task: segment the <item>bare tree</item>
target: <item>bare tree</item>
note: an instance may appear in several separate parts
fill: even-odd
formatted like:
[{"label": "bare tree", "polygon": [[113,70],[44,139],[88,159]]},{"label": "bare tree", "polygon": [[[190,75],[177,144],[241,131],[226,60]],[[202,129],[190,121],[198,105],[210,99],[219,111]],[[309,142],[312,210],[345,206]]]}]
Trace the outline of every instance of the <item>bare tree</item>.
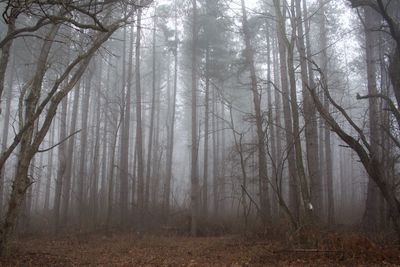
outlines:
[{"label": "bare tree", "polygon": [[198,226],[199,202],[199,189],[198,166],[198,151],[197,128],[197,72],[197,44],[198,40],[197,11],[197,0],[192,0],[193,4],[192,5],[193,18],[192,25],[192,42],[191,46],[192,60],[191,80],[192,78],[191,101],[191,236],[197,236]]},{"label": "bare tree", "polygon": [[257,87],[258,85],[254,62],[254,52],[250,40],[250,36],[248,23],[247,18],[247,14],[245,5],[244,0],[241,1],[242,9],[242,17],[243,37],[245,44],[245,54],[247,67],[250,69],[251,89],[253,100],[257,133],[258,164],[259,188],[261,217],[264,223],[270,218],[270,205],[268,193],[268,184],[269,180],[267,171],[267,167],[265,147],[265,133],[263,127],[263,118],[260,105],[261,97]]},{"label": "bare tree", "polygon": [[[47,60],[55,37],[61,25],[56,22],[50,26],[47,34],[44,39],[42,47],[39,55],[35,73],[32,81],[27,83],[25,89],[20,97],[20,103],[24,100],[24,106],[20,105],[20,111],[19,121],[21,125],[19,132],[16,134],[14,140],[2,154],[0,160],[0,167],[2,168],[14,149],[19,145],[19,153],[17,159],[16,171],[13,181],[13,185],[7,212],[1,231],[0,250],[2,254],[6,251],[11,234],[17,219],[18,212],[27,190],[32,182],[28,175],[29,166],[39,147],[46,135],[59,105],[63,99],[74,87],[85,71],[92,57],[104,42],[108,40],[111,35],[126,22],[129,16],[112,21],[108,20],[107,26],[95,34],[90,45],[72,61],[55,81],[50,89],[45,96],[41,99],[43,80],[46,74]],[[45,107],[47,111],[43,117],[39,126],[38,119],[42,114]],[[72,79],[62,84],[70,74]],[[111,13],[110,12],[103,14],[106,19]],[[34,131],[35,122],[38,126],[37,131]],[[131,9],[128,15],[131,15],[134,9]]]}]

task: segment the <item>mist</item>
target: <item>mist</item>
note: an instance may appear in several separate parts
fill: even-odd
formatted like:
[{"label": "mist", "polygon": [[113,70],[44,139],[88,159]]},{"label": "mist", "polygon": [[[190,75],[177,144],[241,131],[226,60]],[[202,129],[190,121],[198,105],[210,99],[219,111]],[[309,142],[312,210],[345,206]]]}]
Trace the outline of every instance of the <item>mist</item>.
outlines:
[{"label": "mist", "polygon": [[388,0],[262,0],[246,1],[242,0],[28,1],[0,1],[0,102],[1,148],[0,165],[0,264],[12,266],[31,264],[39,266],[70,265],[140,266],[211,265],[249,265],[253,266],[314,264],[337,265],[399,264],[397,243],[400,239],[400,205],[398,165],[400,142],[400,3]]}]

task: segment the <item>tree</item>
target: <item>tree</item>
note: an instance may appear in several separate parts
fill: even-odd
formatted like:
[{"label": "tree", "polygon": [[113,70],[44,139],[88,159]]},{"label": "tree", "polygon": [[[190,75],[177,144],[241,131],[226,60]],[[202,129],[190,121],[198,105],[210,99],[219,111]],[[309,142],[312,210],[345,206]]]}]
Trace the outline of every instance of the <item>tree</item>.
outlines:
[{"label": "tree", "polygon": [[[47,61],[55,38],[61,26],[60,22],[55,18],[48,27],[48,30],[42,45],[33,79],[25,85],[19,100],[24,101],[24,105],[19,107],[21,111],[19,118],[20,127],[19,132],[15,135],[14,140],[2,154],[0,158],[0,168],[3,168],[5,162],[13,151],[19,144],[19,152],[17,158],[16,172],[13,179],[13,185],[7,211],[4,222],[1,229],[0,248],[0,254],[5,253],[7,247],[14,227],[16,222],[18,213],[27,190],[31,184],[28,174],[30,164],[33,158],[38,151],[39,147],[46,135],[60,103],[74,87],[85,71],[93,56],[103,43],[107,41],[112,34],[124,24],[126,23],[130,15],[134,12],[134,8],[131,8],[127,15],[110,21],[110,11],[105,13],[100,12],[102,19],[106,23],[100,27],[95,22],[93,27],[89,27],[93,34],[92,42],[81,52],[71,61],[57,79],[53,83],[49,91],[41,98],[43,92],[43,81],[46,74]],[[102,6],[106,10],[113,7],[113,3],[106,4]],[[38,124],[38,129],[34,131],[34,124]],[[38,121],[42,114],[43,116],[39,125]],[[70,74],[71,76],[70,80],[65,81]],[[77,22],[69,20],[73,24]],[[44,109],[48,112],[43,114]],[[7,18],[8,14],[3,15]],[[78,24],[83,26],[86,24]]]},{"label": "tree", "polygon": [[[320,144],[320,151],[323,151],[324,153],[320,153],[320,157],[325,159],[326,167],[327,193],[327,214],[328,224],[334,224],[335,220],[334,204],[333,187],[333,167],[331,145],[331,136],[330,129],[324,125],[323,130],[324,132],[323,137],[324,145]],[[320,25],[320,31],[321,41],[320,45],[322,53],[321,56],[321,63],[323,73],[328,73],[328,59],[327,48],[328,44],[327,39],[327,31],[325,21],[325,6],[322,0],[319,0],[319,6],[321,14]],[[329,100],[324,93],[324,99],[323,101],[325,110],[329,111]],[[314,79],[310,78],[310,86],[315,89],[315,85],[311,83]],[[312,70],[312,63],[308,59],[309,69]],[[310,53],[308,53],[308,58],[310,58]],[[322,137],[322,132],[320,132],[320,133]],[[319,139],[322,140],[322,138]]]},{"label": "tree", "polygon": [[[170,115],[167,121],[167,139],[166,172],[166,176],[164,190],[164,201],[165,213],[167,217],[169,215],[170,205],[171,191],[172,169],[173,158],[174,144],[174,140],[176,113],[177,84],[178,82],[178,47],[179,49],[178,31],[177,26],[178,28],[177,18],[178,14],[177,5],[177,1],[175,0],[174,3],[174,40],[170,49],[174,56],[174,67],[173,82],[172,103],[168,100],[168,105],[171,110]],[[170,92],[168,90],[167,94],[170,96]]]},{"label": "tree", "polygon": [[145,188],[144,173],[143,150],[142,133],[142,107],[141,103],[142,99],[141,91],[140,60],[141,31],[141,18],[142,12],[140,8],[137,14],[136,44],[135,51],[135,62],[136,60],[135,68],[136,90],[136,148],[137,166],[138,188],[137,187],[138,195],[137,193],[138,201],[138,206],[140,214],[142,215],[145,207],[145,197],[144,192]]},{"label": "tree", "polygon": [[258,164],[259,188],[261,217],[264,222],[270,218],[270,206],[268,192],[268,186],[269,180],[267,171],[265,145],[265,133],[263,129],[263,119],[260,105],[261,99],[257,87],[257,79],[254,62],[253,48],[251,47],[249,28],[247,18],[247,14],[245,5],[244,0],[241,1],[243,19],[242,17],[243,37],[245,44],[245,55],[247,67],[250,69],[251,89],[252,94],[255,113],[255,117],[257,133]]},{"label": "tree", "polygon": [[[320,190],[321,186],[319,169],[318,164],[318,138],[316,114],[314,105],[313,105],[311,97],[307,89],[307,86],[312,86],[313,81],[312,75],[312,69],[308,69],[307,58],[307,54],[304,38],[304,30],[302,21],[306,20],[306,17],[302,15],[303,9],[302,11],[301,0],[296,0],[297,42],[297,46],[300,57],[300,68],[302,84],[302,89],[303,105],[305,125],[305,135],[308,176],[310,185],[305,188],[302,182],[302,192],[310,190],[309,191],[310,196],[306,196],[309,194],[303,194],[303,199],[307,197],[309,202],[307,206],[305,206],[306,211],[312,209],[314,213],[313,215],[320,219],[321,216],[322,199]],[[308,42],[307,49],[311,49],[311,44]],[[300,180],[306,180],[305,177]],[[300,177],[303,177],[302,172]]]},{"label": "tree", "polygon": [[[153,136],[155,115],[156,105],[156,34],[157,16],[155,11],[154,18],[153,30],[152,57],[152,88],[151,103],[150,126],[148,139],[147,158],[146,182],[145,189],[145,206],[147,210],[149,203],[149,193],[151,181],[150,181],[152,176],[151,171],[152,164],[152,160],[153,144]],[[155,171],[153,168],[153,172]]]},{"label": "tree", "polygon": [[279,52],[281,85],[282,91],[282,99],[284,115],[284,122],[286,134],[285,133],[286,141],[286,145],[291,148],[288,155],[289,181],[289,207],[297,224],[299,223],[299,199],[297,191],[297,179],[295,155],[295,150],[292,148],[294,135],[293,130],[290,100],[289,91],[287,60],[287,55],[286,44],[288,40],[286,38],[286,29],[284,21],[286,6],[283,7],[283,14],[281,10],[282,8],[279,0],[274,0],[275,13],[277,16],[277,29]]},{"label": "tree", "polygon": [[191,44],[192,62],[191,77],[192,81],[191,96],[191,235],[196,237],[198,229],[197,230],[199,207],[199,190],[198,167],[198,151],[197,128],[197,71],[197,43],[198,39],[197,14],[197,0],[192,0],[193,4],[192,5],[193,18],[192,25],[192,46]]},{"label": "tree", "polygon": [[[374,30],[376,27],[376,21],[380,21],[375,11],[368,7],[364,8],[365,24],[365,35],[366,55],[367,79],[368,95],[377,95],[376,74],[376,60],[377,62],[376,43],[377,36]],[[373,181],[369,178],[365,212],[363,220],[363,228],[370,230],[378,230],[378,201],[379,195],[376,186]],[[369,142],[371,146],[371,150],[379,154],[372,157],[380,157],[378,124],[378,103],[376,98],[369,98]]]}]

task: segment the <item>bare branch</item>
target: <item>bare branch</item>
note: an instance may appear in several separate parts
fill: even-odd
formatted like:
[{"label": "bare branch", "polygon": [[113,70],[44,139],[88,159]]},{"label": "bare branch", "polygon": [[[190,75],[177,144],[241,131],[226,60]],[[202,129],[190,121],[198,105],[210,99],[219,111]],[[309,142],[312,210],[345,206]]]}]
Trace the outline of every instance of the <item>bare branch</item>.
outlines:
[{"label": "bare branch", "polygon": [[59,142],[54,145],[50,147],[45,149],[40,149],[36,151],[39,153],[41,153],[49,151],[65,142],[66,141],[70,138],[77,134],[78,133],[82,131],[81,129],[79,130],[78,130],[68,136]]}]

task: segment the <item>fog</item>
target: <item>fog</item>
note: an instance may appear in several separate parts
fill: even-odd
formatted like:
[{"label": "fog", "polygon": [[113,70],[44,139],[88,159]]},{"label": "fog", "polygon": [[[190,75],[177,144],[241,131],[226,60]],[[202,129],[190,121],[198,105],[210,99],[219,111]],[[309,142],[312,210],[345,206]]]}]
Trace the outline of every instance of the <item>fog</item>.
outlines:
[{"label": "fog", "polygon": [[[371,238],[381,235],[386,242],[400,238],[400,198],[398,190],[399,115],[400,9],[397,1],[343,0],[251,0],[211,0],[110,1],[0,1],[2,16],[0,23],[0,89],[1,105],[0,254],[6,255],[12,240],[22,240],[26,236],[57,236],[87,233],[109,237],[121,232],[124,237],[132,234],[140,238],[147,236],[221,236],[284,233],[281,239],[291,244],[315,236],[315,245],[324,231],[355,233]],[[200,262],[200,264],[229,264],[233,262]]]}]

